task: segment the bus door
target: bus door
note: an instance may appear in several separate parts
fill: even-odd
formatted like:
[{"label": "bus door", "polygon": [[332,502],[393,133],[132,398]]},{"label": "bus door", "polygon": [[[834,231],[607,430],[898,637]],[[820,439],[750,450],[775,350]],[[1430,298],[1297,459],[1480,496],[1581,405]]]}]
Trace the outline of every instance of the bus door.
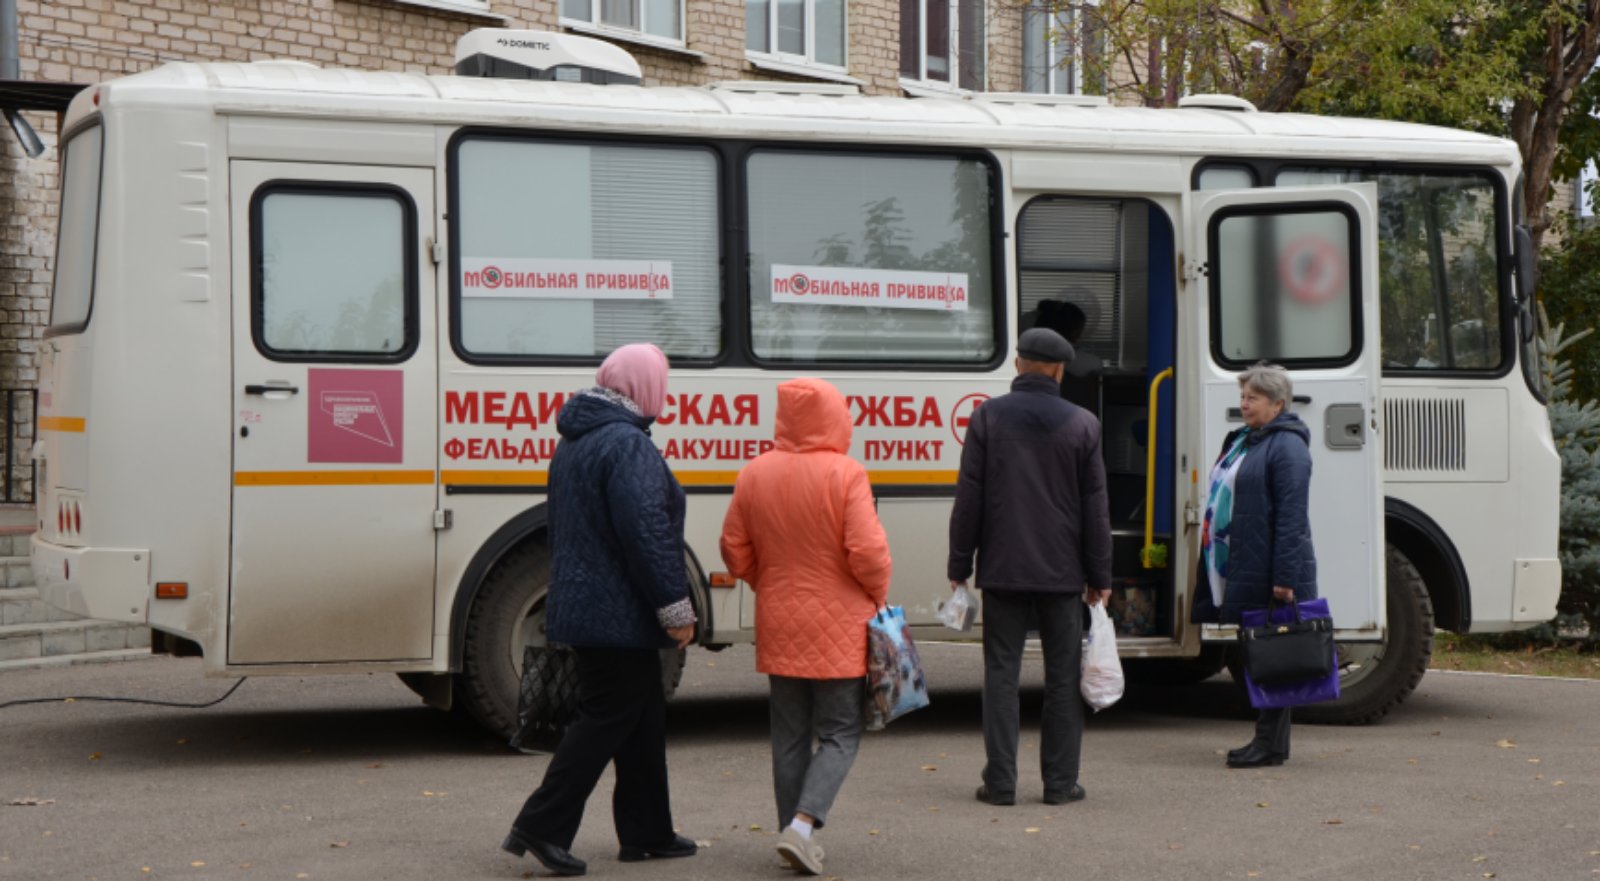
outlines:
[{"label": "bus door", "polygon": [[[1310,517],[1320,596],[1326,597],[1341,639],[1380,639],[1385,622],[1382,467],[1377,418],[1380,375],[1375,187],[1369,183],[1343,186],[1194,192],[1189,195],[1186,280],[1199,315],[1197,347],[1203,392],[1201,410],[1204,446],[1196,463],[1196,504],[1202,517],[1209,469],[1229,431],[1242,427],[1237,373],[1263,359],[1286,366],[1293,380],[1293,409],[1309,428],[1313,473],[1310,494]],[[1223,628],[1207,628],[1207,636],[1225,636]]]},{"label": "bus door", "polygon": [[233,469],[232,552],[227,659],[229,664],[422,660],[432,656],[437,493],[435,280],[430,252],[434,229],[433,170],[235,161],[230,170],[233,247]]}]

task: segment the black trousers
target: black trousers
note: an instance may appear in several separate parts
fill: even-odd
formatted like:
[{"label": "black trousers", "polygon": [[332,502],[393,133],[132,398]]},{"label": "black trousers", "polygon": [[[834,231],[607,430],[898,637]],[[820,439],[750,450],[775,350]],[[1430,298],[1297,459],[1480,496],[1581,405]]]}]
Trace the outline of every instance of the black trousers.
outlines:
[{"label": "black trousers", "polygon": [[607,765],[614,763],[616,775],[612,807],[617,836],[622,845],[647,847],[671,842],[675,835],[670,809],[665,744],[665,703],[659,650],[576,648],[579,714],[566,731],[537,790],[530,796],[513,824],[524,835],[570,850],[579,828],[585,806]]},{"label": "black trousers", "polygon": [[1065,794],[1078,782],[1084,715],[1080,692],[1084,606],[1081,595],[984,590],[983,595],[983,650],[985,670],[982,704],[983,728],[987,762],[981,778],[993,793],[1013,793],[1017,785],[1017,755],[1020,721],[1019,679],[1026,634],[1036,620],[1044,655],[1045,687],[1041,726],[1040,763],[1045,791]]},{"label": "black trousers", "polygon": [[1254,743],[1259,746],[1273,753],[1288,757],[1290,749],[1291,714],[1290,707],[1277,709],[1262,709],[1257,722]]}]

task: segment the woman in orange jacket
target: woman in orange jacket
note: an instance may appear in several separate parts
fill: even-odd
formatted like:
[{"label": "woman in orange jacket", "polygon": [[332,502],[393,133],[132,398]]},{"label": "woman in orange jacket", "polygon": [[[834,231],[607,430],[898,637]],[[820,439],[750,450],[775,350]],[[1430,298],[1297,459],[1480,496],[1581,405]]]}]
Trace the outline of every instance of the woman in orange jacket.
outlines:
[{"label": "woman in orange jacket", "polygon": [[852,421],[843,395],[825,380],[804,378],[779,385],[775,449],[750,462],[739,474],[720,540],[722,557],[731,572],[755,591],[757,669],[769,675],[774,781],[781,833],[776,850],[794,869],[815,875],[823,873],[823,852],[812,833],[826,823],[826,815],[855,758],[862,730],[868,619],[886,602],[892,567],[886,536],[878,519],[865,467],[848,456]]}]

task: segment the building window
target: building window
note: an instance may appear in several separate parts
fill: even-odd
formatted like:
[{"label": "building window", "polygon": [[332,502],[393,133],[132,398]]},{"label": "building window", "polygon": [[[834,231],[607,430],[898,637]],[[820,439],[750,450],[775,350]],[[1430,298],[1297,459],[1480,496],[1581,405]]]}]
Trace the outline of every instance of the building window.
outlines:
[{"label": "building window", "polygon": [[846,64],[846,23],[845,0],[746,0],[747,51],[794,63],[821,65],[843,69]]},{"label": "building window", "polygon": [[901,50],[901,75],[904,79],[943,84],[970,90],[982,90],[984,86],[984,50],[985,6],[982,0],[900,0]]},{"label": "building window", "polygon": [[564,22],[610,28],[681,43],[683,39],[683,0],[561,0],[561,15]]},{"label": "building window", "polygon": [[1092,15],[1085,14],[1082,6],[1035,2],[1024,9],[1023,44],[1023,91],[1050,94],[1105,94],[1105,77],[1103,68],[1104,38]]}]

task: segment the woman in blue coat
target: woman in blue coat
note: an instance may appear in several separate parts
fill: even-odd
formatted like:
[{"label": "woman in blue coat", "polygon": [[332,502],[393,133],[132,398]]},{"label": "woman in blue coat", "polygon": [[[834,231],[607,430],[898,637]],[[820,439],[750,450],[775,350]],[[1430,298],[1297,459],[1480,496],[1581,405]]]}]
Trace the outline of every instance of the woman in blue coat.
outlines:
[{"label": "woman in blue coat", "polygon": [[527,800],[502,847],[518,857],[530,852],[555,875],[585,875],[586,863],[569,853],[587,801],[607,765],[615,763],[614,820],[622,862],[694,855],[696,842],[675,833],[669,804],[660,651],[691,642],[697,621],[690,600],[683,548],[685,495],[647,431],[664,407],[668,361],[654,345],[636,344],[617,349],[599,367],[596,387],[577,393],[563,407],[556,422],[561,439],[550,467],[548,505],[552,564],[545,628],[550,641],[572,647],[576,657],[578,716],[565,734],[537,790]]},{"label": "woman in blue coat", "polygon": [[[1308,502],[1311,471],[1310,430],[1288,407],[1293,397],[1291,377],[1283,367],[1262,362],[1240,374],[1241,399],[1240,408],[1245,426],[1229,434],[1211,472],[1202,536],[1202,552],[1191,619],[1197,623],[1238,623],[1244,609],[1266,607],[1270,601],[1295,602],[1316,598],[1316,567],[1310,531]],[[1227,767],[1244,768],[1281,765],[1289,756],[1290,710],[1262,709],[1253,741],[1228,753]]]}]

